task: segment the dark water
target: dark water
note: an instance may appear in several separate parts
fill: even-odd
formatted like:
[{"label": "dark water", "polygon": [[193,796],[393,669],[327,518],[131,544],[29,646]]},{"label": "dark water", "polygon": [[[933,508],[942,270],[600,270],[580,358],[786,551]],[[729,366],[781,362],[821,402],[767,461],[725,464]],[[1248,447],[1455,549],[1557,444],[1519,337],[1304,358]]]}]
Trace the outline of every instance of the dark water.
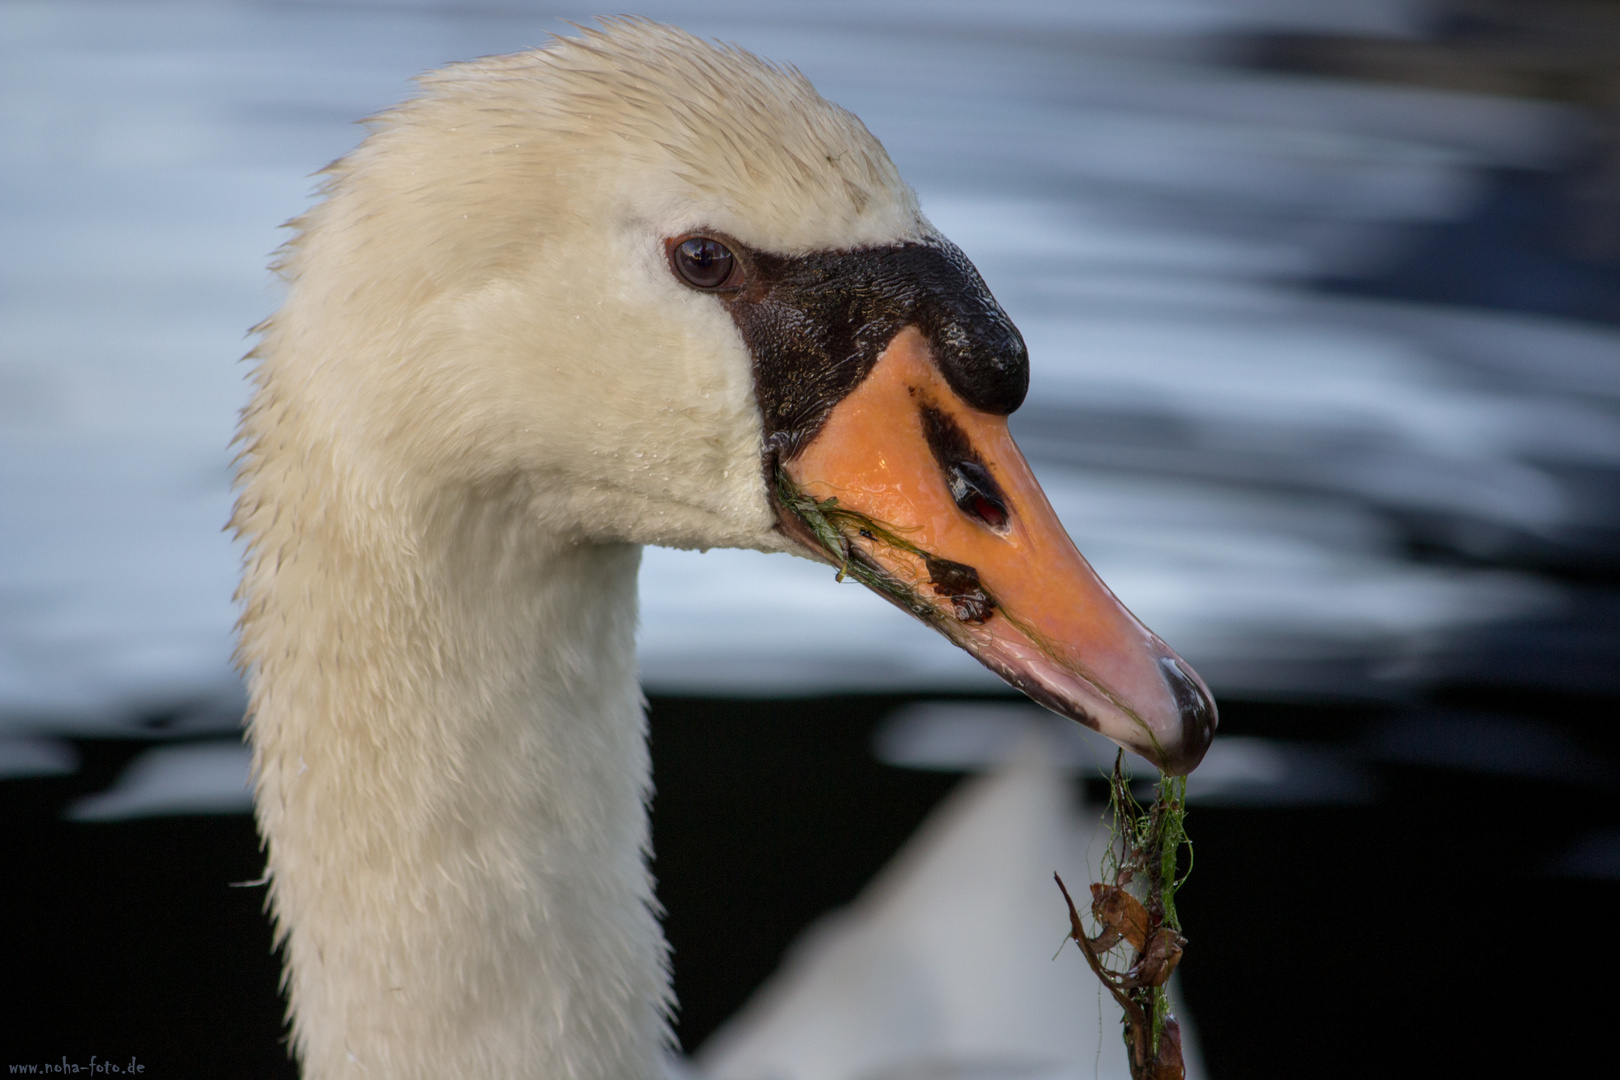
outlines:
[{"label": "dark water", "polygon": [[[1551,1038],[1546,996],[1593,1004],[1609,1000],[1616,944],[1603,928],[1620,895],[1613,866],[1620,829],[1610,768],[1619,760],[1608,701],[1563,700],[1555,718],[1524,709],[1517,752],[1496,760],[1449,732],[1452,760],[1441,760],[1449,731],[1430,723],[1426,743],[1388,709],[1226,703],[1224,731],[1290,739],[1308,724],[1322,751],[1354,762],[1371,784],[1370,801],[1331,805],[1199,805],[1189,816],[1198,865],[1179,902],[1192,944],[1182,972],[1210,1076],[1514,1075],[1602,1069],[1610,1055],[1601,1037]],[[142,743],[84,742],[85,766],[75,778],[13,781],[4,786],[6,969],[16,988],[6,1048],[13,1060],[138,1056],[158,1076],[292,1076],[282,1051],[277,976],[258,888],[232,888],[259,873],[256,839],[246,816],[173,817],[93,824],[62,821],[61,808],[72,795],[104,786]],[[690,1051],[747,999],[804,925],[852,897],[957,780],[953,774],[882,766],[871,757],[872,732],[905,698],[860,697],[787,701],[663,698],[653,700],[656,867],[682,1007],[678,1034]],[[1525,738],[1525,732],[1558,731],[1568,741]],[[1582,842],[1607,831],[1608,852]],[[1465,694],[1451,715],[1469,716]]]}]

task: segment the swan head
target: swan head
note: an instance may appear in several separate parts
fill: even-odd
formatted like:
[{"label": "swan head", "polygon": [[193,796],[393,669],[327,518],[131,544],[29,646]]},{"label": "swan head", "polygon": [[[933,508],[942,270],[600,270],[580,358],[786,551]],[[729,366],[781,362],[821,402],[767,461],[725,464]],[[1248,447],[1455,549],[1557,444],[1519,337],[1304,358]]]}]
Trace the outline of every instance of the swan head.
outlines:
[{"label": "swan head", "polygon": [[615,21],[527,53],[475,61],[423,76],[421,95],[375,120],[366,142],[329,170],[325,200],[304,217],[282,263],[289,299],[266,333],[259,378],[270,408],[324,433],[320,452],[347,463],[370,499],[424,507],[445,492],[497,492],[520,503],[537,536],[565,544],[614,542],[787,551],[831,563],[932,625],[1034,699],[1181,774],[1198,764],[1216,728],[1215,705],[1198,676],[1114,597],[1072,545],[1009,434],[1006,417],[1022,403],[1029,377],[1025,344],[966,257],[931,226],[880,144],[854,116],[821,98],[801,74],[639,19]]}]

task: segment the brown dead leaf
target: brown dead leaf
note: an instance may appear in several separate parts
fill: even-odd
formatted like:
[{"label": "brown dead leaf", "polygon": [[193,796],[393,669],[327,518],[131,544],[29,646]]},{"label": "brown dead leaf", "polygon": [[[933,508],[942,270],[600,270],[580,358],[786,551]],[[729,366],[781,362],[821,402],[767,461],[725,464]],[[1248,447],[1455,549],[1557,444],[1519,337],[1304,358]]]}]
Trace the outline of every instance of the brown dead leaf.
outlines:
[{"label": "brown dead leaf", "polygon": [[1138,952],[1144,951],[1147,944],[1150,922],[1148,914],[1141,901],[1119,886],[1094,883],[1090,885],[1093,896],[1092,912],[1098,921],[1131,943]]}]

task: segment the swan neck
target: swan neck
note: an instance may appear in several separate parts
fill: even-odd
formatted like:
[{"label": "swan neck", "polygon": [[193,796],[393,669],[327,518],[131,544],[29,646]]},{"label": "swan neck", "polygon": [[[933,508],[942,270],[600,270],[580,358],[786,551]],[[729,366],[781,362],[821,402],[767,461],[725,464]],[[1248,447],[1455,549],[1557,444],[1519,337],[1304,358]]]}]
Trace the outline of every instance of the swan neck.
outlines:
[{"label": "swan neck", "polygon": [[[647,867],[649,764],[634,648],[638,547],[622,544],[573,544],[538,534],[522,500],[508,492],[416,501],[354,500],[349,514],[327,486],[319,511],[283,499],[274,526],[250,536],[241,654],[249,672],[259,824],[266,843],[275,918],[285,954],[294,1038],[307,1077],[634,1077],[655,1075],[667,1037],[668,977]],[[260,475],[245,485],[244,505],[259,496]]]}]

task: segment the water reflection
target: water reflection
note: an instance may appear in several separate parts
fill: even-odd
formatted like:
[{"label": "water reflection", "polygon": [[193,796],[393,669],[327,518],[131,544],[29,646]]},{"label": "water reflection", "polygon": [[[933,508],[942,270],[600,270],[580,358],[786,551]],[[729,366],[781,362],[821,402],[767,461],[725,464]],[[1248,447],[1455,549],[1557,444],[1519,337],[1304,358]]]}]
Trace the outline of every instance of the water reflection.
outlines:
[{"label": "water reflection", "polygon": [[[936,223],[971,254],[1032,345],[1034,389],[1014,425],[1077,540],[1127,602],[1227,691],[1352,690],[1438,677],[1478,628],[1557,619],[1585,595],[1567,581],[1611,566],[1620,497],[1620,332],[1590,323],[1322,291],[1315,283],[1392,275],[1415,230],[1472,221],[1504,169],[1555,176],[1582,144],[1582,115],[1556,103],[1261,70],[1237,64],[1245,34],[1411,33],[1423,20],[1417,5],[1390,2],[1341,13],[1210,0],[1204,3],[972,6],[791,8],[669,3],[648,10],[796,63],[884,139]],[[397,99],[409,74],[451,58],[532,44],[559,23],[532,8],[419,4],[348,7],[82,4],[8,7],[5,307],[0,398],[0,716],[31,729],[108,724],[198,701],[234,700],[228,657],[235,553],[217,530],[228,508],[226,443],[242,393],[242,332],[275,304],[262,265],[280,222],[307,204],[310,171],[358,137],[347,121]],[[644,569],[644,665],[654,691],[990,686],[979,669],[874,599],[782,558],[651,551]]]}]

